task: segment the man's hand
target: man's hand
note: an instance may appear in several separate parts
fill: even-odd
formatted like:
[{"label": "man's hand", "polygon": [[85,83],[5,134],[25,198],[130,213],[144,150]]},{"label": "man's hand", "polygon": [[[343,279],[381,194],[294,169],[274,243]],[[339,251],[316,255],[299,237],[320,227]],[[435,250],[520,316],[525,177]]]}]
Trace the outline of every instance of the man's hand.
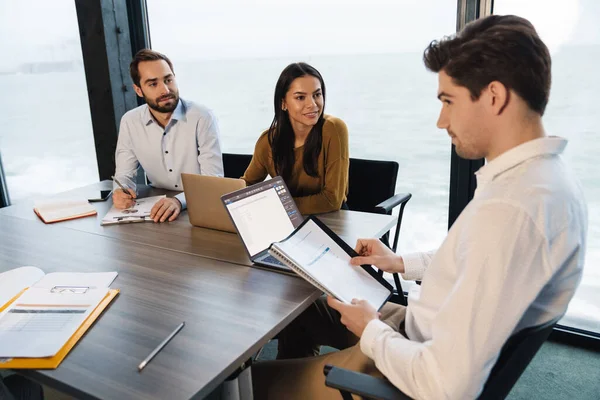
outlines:
[{"label": "man's hand", "polygon": [[169,222],[174,221],[179,215],[181,211],[182,207],[180,201],[176,198],[165,198],[158,201],[152,208],[150,216],[154,222],[164,222],[168,219]]},{"label": "man's hand", "polygon": [[134,189],[128,188],[129,193],[125,193],[122,189],[117,189],[113,191],[113,202],[114,206],[118,209],[124,209],[132,207],[136,204],[134,199],[137,197]]},{"label": "man's hand", "polygon": [[379,240],[377,239],[358,239],[355,251],[360,255],[351,259],[351,265],[358,265],[368,264],[376,266],[379,269],[391,273],[404,273],[404,263],[402,257],[396,254]]},{"label": "man's hand", "polygon": [[367,301],[363,300],[353,299],[351,304],[345,304],[330,296],[327,297],[327,302],[330,307],[341,313],[341,322],[355,335],[360,338],[365,328],[369,322],[375,319],[379,319],[380,315]]}]

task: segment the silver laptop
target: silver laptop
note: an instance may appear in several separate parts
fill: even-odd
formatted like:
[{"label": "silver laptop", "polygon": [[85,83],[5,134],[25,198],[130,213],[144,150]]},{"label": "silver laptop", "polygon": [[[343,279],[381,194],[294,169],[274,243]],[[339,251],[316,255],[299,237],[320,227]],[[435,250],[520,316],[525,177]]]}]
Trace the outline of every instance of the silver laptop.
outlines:
[{"label": "silver laptop", "polygon": [[221,197],[224,205],[234,225],[240,236],[251,261],[257,264],[289,272],[291,270],[268,253],[268,247],[274,242],[284,239],[292,233],[296,227],[302,223],[303,219],[281,176],[271,179],[228,194]]},{"label": "silver laptop", "polygon": [[195,226],[225,231],[235,233],[236,230],[226,212],[221,201],[222,195],[247,187],[245,181],[237,179],[182,173],[181,176],[185,195],[187,203],[187,209],[190,223]]}]

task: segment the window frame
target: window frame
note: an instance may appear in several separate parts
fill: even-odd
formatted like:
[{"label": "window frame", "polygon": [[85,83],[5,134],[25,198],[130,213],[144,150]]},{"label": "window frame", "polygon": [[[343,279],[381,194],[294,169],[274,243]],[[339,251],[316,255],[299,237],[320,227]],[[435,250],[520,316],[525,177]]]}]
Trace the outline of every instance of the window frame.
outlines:
[{"label": "window frame", "polygon": [[[126,5],[113,12],[110,6],[112,16],[107,16],[100,20],[89,13],[90,7],[95,7],[102,15],[103,5],[107,0],[76,0],[77,12],[92,118],[100,180],[108,179],[114,170],[114,154],[120,119],[126,110],[132,108],[132,104],[143,104],[143,100],[137,97],[130,88],[127,71],[132,54],[143,48],[151,48],[151,39],[146,0],[126,0]],[[476,186],[475,172],[484,164],[484,160],[466,160],[459,157],[452,144],[450,175],[448,229],[473,197]],[[600,334],[558,324],[550,338],[557,341],[596,350],[600,349]],[[484,16],[491,15],[493,11],[494,0],[457,0],[457,32],[469,22]],[[11,205],[0,157],[0,207]],[[116,65],[121,72],[118,77],[110,74],[111,67]],[[112,89],[108,94],[98,86],[99,81]],[[94,31],[91,27],[98,26],[99,22],[103,29]],[[118,97],[122,99],[119,106],[115,107],[115,101]],[[85,28],[90,26],[89,33]]]}]

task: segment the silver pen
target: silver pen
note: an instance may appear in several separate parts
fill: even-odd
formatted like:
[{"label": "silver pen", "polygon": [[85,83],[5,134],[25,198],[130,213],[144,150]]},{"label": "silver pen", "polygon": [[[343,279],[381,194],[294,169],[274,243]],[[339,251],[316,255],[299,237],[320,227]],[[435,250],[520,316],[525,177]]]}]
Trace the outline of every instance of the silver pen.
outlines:
[{"label": "silver pen", "polygon": [[114,176],[111,176],[111,179],[122,189],[125,194],[130,195],[130,194],[129,190],[124,187]]},{"label": "silver pen", "polygon": [[138,366],[138,371],[142,371],[142,370],[166,345],[185,325],[185,322],[183,322],[178,326],[176,327],[174,331],[155,348]]}]

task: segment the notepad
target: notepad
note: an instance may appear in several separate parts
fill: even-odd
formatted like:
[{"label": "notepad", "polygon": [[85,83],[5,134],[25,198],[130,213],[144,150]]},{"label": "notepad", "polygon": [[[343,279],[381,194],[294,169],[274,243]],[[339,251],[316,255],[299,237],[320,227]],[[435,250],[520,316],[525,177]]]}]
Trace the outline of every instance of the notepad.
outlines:
[{"label": "notepad", "polygon": [[47,224],[52,223],[95,215],[97,214],[96,209],[86,200],[49,200],[36,203],[33,210],[43,222]]},{"label": "notepad", "polygon": [[292,234],[282,241],[274,243],[269,247],[269,253],[296,272],[296,273],[319,289],[345,303],[350,304],[353,298],[367,300],[375,309],[380,309],[390,297],[393,289],[390,284],[377,274],[370,265],[356,266],[350,264],[350,259],[358,254],[322,222],[312,215],[304,221]]}]

